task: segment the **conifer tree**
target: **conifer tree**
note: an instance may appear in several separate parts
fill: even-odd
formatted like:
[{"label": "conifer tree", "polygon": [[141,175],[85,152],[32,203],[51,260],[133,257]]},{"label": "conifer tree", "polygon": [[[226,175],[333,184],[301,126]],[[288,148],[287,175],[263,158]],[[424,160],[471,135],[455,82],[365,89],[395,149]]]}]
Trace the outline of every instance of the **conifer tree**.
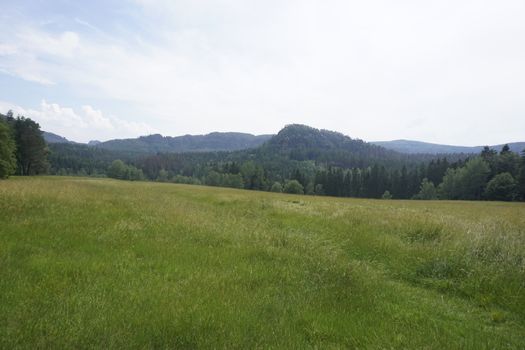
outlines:
[{"label": "conifer tree", "polygon": [[15,155],[16,147],[14,139],[12,133],[11,129],[7,123],[0,118],[0,179],[5,178],[14,173],[16,169],[16,159]]},{"label": "conifer tree", "polygon": [[20,116],[15,119],[10,119],[13,126],[15,142],[16,142],[17,174],[22,175],[35,175],[45,173],[48,168],[47,156],[48,152],[46,144],[40,129],[40,125],[29,118],[21,117]]}]

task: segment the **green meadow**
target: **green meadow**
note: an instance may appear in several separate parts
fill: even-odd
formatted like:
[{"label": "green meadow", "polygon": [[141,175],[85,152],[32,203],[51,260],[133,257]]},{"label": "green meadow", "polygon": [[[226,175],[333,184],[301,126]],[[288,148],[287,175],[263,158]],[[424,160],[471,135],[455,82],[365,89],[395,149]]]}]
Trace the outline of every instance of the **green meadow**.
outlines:
[{"label": "green meadow", "polygon": [[247,349],[257,348],[460,349],[525,349],[525,203],[373,200],[302,196],[174,184],[63,177],[16,177],[0,182],[0,349],[62,348],[67,349],[100,348],[192,348]]}]

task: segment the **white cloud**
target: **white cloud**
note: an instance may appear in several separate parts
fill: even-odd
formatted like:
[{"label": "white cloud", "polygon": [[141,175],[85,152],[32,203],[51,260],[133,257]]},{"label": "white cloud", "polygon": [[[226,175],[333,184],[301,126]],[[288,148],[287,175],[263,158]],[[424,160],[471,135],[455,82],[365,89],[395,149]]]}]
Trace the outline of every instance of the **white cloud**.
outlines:
[{"label": "white cloud", "polygon": [[522,43],[525,32],[525,2],[518,0],[459,2],[450,0],[435,2],[408,1],[401,3],[378,0],[366,2],[293,0],[289,1],[204,1],[136,0],[141,9],[132,26],[120,26],[112,32],[104,32],[88,18],[80,20],[74,14],[72,22],[80,26],[74,30],[64,25],[55,32],[31,22],[9,25],[0,35],[0,70],[42,84],[52,84],[58,90],[71,86],[81,96],[116,101],[129,106],[133,117],[144,116],[166,134],[202,133],[217,130],[233,130],[260,133],[274,132],[287,123],[298,122],[340,131],[353,136],[371,140],[380,139],[408,138],[455,144],[497,143],[520,140],[525,126],[525,89],[525,49]]},{"label": "white cloud", "polygon": [[42,100],[38,109],[27,109],[5,101],[0,101],[0,110],[4,113],[11,109],[16,116],[18,114],[30,118],[38,122],[43,130],[55,133],[77,142],[86,142],[92,140],[106,140],[116,138],[122,138],[135,137],[159,132],[156,129],[143,122],[134,122],[123,120],[115,116],[111,115],[106,116],[100,111],[88,105],[82,106],[79,111]]},{"label": "white cloud", "polygon": [[22,51],[29,52],[36,56],[43,56],[47,55],[51,56],[67,58],[72,58],[75,51],[80,45],[78,33],[67,31],[63,32],[57,35],[53,35],[33,30],[23,30],[17,34],[18,51]]}]

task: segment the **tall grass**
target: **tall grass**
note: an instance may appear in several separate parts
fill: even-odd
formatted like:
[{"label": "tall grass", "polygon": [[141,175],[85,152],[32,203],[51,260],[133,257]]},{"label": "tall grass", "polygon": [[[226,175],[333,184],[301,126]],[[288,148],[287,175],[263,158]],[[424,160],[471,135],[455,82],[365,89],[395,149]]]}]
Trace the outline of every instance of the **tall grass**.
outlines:
[{"label": "tall grass", "polygon": [[416,201],[391,201],[299,196],[183,185],[121,182],[116,180],[42,177],[38,178],[16,178],[0,182],[0,348],[359,348],[492,349],[497,348],[520,349],[525,347],[525,207],[524,203]]}]

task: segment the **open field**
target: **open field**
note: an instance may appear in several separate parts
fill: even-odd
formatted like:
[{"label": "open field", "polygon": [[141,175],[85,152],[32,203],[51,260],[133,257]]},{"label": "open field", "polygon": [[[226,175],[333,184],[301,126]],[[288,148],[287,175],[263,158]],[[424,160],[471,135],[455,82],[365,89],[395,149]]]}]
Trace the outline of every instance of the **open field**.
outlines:
[{"label": "open field", "polygon": [[288,195],[195,186],[82,178],[42,177],[0,180],[0,348],[328,348],[525,349],[525,203],[356,200]]}]

